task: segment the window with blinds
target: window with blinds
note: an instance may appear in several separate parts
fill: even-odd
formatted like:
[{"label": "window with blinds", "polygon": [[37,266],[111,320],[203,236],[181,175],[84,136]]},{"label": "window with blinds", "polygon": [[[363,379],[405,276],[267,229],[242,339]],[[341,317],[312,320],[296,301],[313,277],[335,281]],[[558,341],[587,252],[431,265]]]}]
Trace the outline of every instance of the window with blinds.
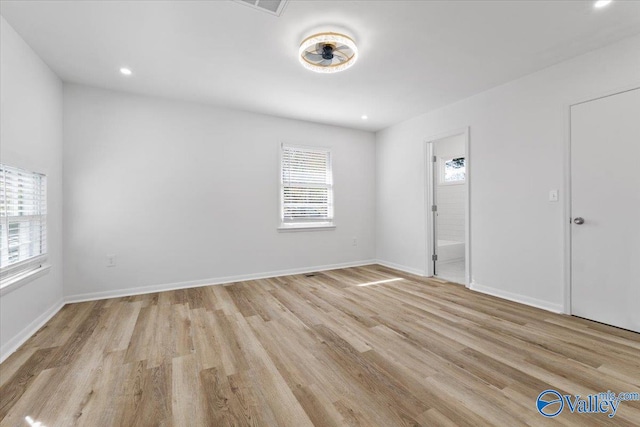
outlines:
[{"label": "window with blinds", "polygon": [[0,165],[0,282],[5,282],[40,267],[45,260],[47,251],[46,236],[46,176],[1,164]]},{"label": "window with blinds", "polygon": [[307,226],[331,226],[333,219],[333,183],[331,161],[331,153],[328,149],[282,145],[281,162],[282,167],[281,182],[281,219],[283,227]]}]

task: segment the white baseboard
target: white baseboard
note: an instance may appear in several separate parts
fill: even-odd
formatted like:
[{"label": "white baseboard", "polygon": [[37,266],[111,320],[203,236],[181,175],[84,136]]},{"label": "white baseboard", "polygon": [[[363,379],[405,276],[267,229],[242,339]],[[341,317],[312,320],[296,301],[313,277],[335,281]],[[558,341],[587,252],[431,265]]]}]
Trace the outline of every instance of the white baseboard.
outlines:
[{"label": "white baseboard", "polygon": [[64,300],[60,299],[56,303],[28,325],[20,331],[17,335],[12,338],[0,348],[0,363],[1,363],[22,345],[57,313],[65,304]]},{"label": "white baseboard", "polygon": [[471,282],[470,289],[482,293],[531,306],[556,313],[564,313],[564,308],[562,304],[557,304],[523,295],[513,293],[499,289],[481,285],[475,282]]},{"label": "white baseboard", "polygon": [[307,273],[376,264],[376,260],[365,260],[361,261],[301,268],[242,275],[213,278],[181,282],[162,284],[139,287],[89,293],[66,296],[65,303],[73,303],[128,296],[181,289],[215,285],[222,285],[242,281],[262,279],[297,274],[303,274]]},{"label": "white baseboard", "polygon": [[419,276],[424,277],[426,276],[424,270],[417,269],[386,261],[382,260],[375,260],[375,263],[379,264],[383,266],[401,271]]}]

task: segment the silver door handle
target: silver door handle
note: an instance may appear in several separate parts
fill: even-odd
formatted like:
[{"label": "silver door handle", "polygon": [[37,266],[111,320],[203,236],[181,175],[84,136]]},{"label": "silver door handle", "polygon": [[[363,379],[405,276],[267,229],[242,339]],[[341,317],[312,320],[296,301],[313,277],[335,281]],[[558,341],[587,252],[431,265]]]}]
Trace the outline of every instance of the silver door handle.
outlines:
[{"label": "silver door handle", "polygon": [[576,217],[573,221],[576,225],[580,225],[584,224],[585,221],[584,220],[582,217]]}]

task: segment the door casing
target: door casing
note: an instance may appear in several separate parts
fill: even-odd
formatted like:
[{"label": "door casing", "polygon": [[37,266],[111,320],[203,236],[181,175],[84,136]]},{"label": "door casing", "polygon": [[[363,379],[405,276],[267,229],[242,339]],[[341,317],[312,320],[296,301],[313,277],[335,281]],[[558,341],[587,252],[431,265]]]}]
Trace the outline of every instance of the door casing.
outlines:
[{"label": "door casing", "polygon": [[431,209],[434,201],[434,187],[435,183],[434,179],[435,169],[433,159],[433,142],[446,138],[454,136],[463,135],[465,140],[465,165],[466,169],[465,220],[465,281],[464,286],[468,288],[471,282],[471,238],[470,227],[471,223],[470,206],[472,184],[470,179],[471,175],[470,134],[470,126],[437,134],[429,137],[424,140],[425,154],[425,175],[424,179],[425,185],[425,245],[426,247],[425,274],[428,278],[434,276],[432,256],[434,253],[433,249],[435,236],[434,234],[435,216]]}]

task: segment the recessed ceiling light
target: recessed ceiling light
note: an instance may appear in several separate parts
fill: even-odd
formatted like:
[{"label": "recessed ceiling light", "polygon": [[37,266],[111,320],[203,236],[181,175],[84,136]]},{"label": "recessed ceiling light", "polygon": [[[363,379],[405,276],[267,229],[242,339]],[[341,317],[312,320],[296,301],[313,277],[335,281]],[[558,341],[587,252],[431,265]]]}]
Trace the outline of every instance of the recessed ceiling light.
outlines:
[{"label": "recessed ceiling light", "polygon": [[341,34],[328,32],[316,34],[309,37],[302,41],[299,50],[299,62],[306,68],[313,71],[321,73],[333,73],[343,71],[350,67],[356,62],[358,55],[358,50],[354,41],[348,36]]},{"label": "recessed ceiling light", "polygon": [[126,76],[128,76],[132,75],[132,71],[128,68],[122,67],[124,68],[120,68],[120,73]]},{"label": "recessed ceiling light", "polygon": [[599,0],[594,3],[594,8],[598,8],[599,9],[604,7],[608,5],[613,1],[611,0]]},{"label": "recessed ceiling light", "polygon": [[363,120],[367,120],[368,118],[368,116],[366,115],[362,115],[361,118]]}]

